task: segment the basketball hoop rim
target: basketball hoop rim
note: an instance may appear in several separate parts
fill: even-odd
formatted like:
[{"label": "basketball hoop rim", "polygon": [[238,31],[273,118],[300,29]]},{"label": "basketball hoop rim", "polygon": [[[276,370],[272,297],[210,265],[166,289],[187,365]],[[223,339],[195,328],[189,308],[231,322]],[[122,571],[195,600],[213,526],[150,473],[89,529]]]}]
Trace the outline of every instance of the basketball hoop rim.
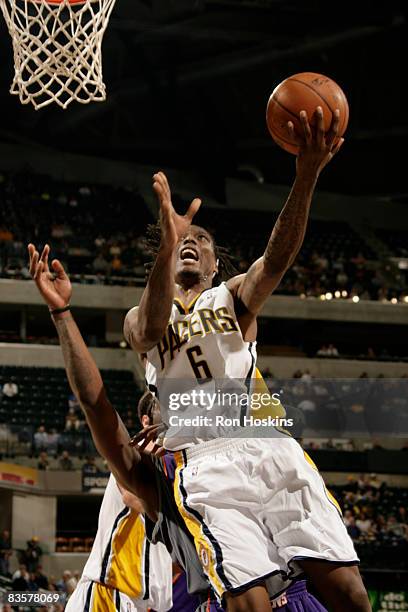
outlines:
[{"label": "basketball hoop rim", "polygon": [[74,5],[87,4],[94,2],[98,2],[100,0],[26,0],[26,2],[28,2],[36,4],[59,5],[64,4],[62,3],[66,2],[70,5]]}]

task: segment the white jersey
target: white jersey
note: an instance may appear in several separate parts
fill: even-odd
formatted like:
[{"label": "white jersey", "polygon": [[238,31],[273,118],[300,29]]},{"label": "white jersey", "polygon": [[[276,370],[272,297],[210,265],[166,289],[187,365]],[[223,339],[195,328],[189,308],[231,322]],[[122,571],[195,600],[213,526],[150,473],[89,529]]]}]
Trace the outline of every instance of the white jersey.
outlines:
[{"label": "white jersey", "polygon": [[[226,425],[215,422],[215,414],[221,415],[225,407],[225,415],[239,421],[243,406],[222,406],[219,390],[246,389],[246,382],[254,377],[256,358],[256,343],[244,341],[236,316],[233,296],[225,284],[205,290],[186,306],[178,297],[174,301],[167,330],[161,341],[147,353],[146,380],[150,389],[156,392],[161,404],[163,421],[170,426],[163,443],[168,450],[178,450],[212,438],[228,435],[230,423]],[[176,395],[195,393],[194,401],[178,406]],[[198,416],[203,417],[193,422],[187,420]],[[207,422],[202,421],[207,416]]]},{"label": "white jersey", "polygon": [[[76,590],[82,585],[88,589],[94,605],[90,609],[99,610],[96,598],[119,597],[115,592],[125,594],[140,611],[151,607],[160,612],[170,609],[172,605],[172,563],[170,555],[163,544],[150,544],[146,538],[144,517],[124,505],[121,494],[113,476],[111,474],[104,496],[99,514],[98,529],[90,555],[84,568],[82,577]],[[75,600],[88,595],[74,592],[70,599],[71,608]],[[103,592],[103,586],[112,594]],[[99,585],[91,590],[94,584]],[[76,612],[82,609],[78,607]]]}]

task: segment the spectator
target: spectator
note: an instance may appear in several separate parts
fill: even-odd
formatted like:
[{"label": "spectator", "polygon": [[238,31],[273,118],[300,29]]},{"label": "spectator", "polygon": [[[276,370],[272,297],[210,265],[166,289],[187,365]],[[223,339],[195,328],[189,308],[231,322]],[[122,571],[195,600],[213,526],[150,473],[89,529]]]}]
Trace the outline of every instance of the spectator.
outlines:
[{"label": "spectator", "polygon": [[406,507],[402,506],[401,505],[398,509],[397,514],[398,519],[401,523],[406,524],[408,524],[408,520],[407,511]]},{"label": "spectator", "polygon": [[327,356],[332,357],[339,357],[339,353],[337,348],[332,344],[329,344],[327,348]]},{"label": "spectator", "polygon": [[315,412],[316,408],[316,405],[314,401],[310,399],[306,398],[307,399],[303,399],[298,405],[298,408],[303,412]]},{"label": "spectator", "polygon": [[27,541],[27,547],[23,555],[23,561],[27,568],[28,572],[35,572],[40,564],[40,559],[43,553],[41,548],[38,544],[39,540],[37,536],[33,536],[30,540]]},{"label": "spectator", "polygon": [[47,577],[42,571],[42,566],[38,565],[36,570],[34,573],[34,581],[39,589],[41,589],[48,590],[49,586],[49,582]]},{"label": "spectator", "polygon": [[60,436],[60,435],[55,428],[52,428],[48,434],[48,452],[53,455],[56,456],[58,451],[58,447]]},{"label": "spectator", "polygon": [[396,516],[391,514],[388,519],[386,529],[387,534],[398,539],[408,539],[408,530],[407,526],[403,524],[398,522]]},{"label": "spectator", "polygon": [[302,374],[300,379],[307,383],[310,383],[312,380],[312,376],[309,370],[305,370]]},{"label": "spectator", "polygon": [[349,279],[347,275],[344,270],[340,270],[336,276],[336,283],[339,288],[342,289],[346,287]]},{"label": "spectator", "polygon": [[74,408],[69,408],[69,409],[68,413],[66,417],[65,428],[66,431],[73,431],[71,430],[77,431],[79,430],[81,423]]},{"label": "spectator", "polygon": [[40,425],[34,435],[34,447],[36,452],[48,451],[49,440],[49,436],[46,431],[44,425]]},{"label": "spectator", "polygon": [[18,394],[19,390],[18,385],[12,380],[10,380],[3,385],[3,390],[2,388],[3,395],[4,395],[9,398],[15,397]]},{"label": "spectator", "polygon": [[102,253],[99,253],[95,259],[93,261],[92,266],[95,273],[106,274],[108,270],[109,265],[105,258],[103,257]]},{"label": "spectator", "polygon": [[46,452],[42,451],[39,456],[38,464],[37,465],[37,469],[42,470],[48,470],[50,466],[48,456]]},{"label": "spectator", "polygon": [[8,530],[3,530],[3,531],[0,537],[0,575],[8,577],[10,575],[9,570],[9,560],[11,556],[12,552],[11,546],[10,533]]},{"label": "spectator", "polygon": [[353,518],[353,514],[351,510],[346,510],[344,513],[343,517],[343,521],[347,528],[352,523],[354,516]]},{"label": "spectator", "polygon": [[113,274],[118,273],[122,270],[122,262],[119,256],[115,255],[112,260],[111,263],[111,270]]},{"label": "spectator", "polygon": [[12,589],[15,591],[24,591],[28,590],[28,586],[30,578],[27,568],[25,564],[20,564],[19,569],[15,571],[12,577]]},{"label": "spectator", "polygon": [[78,400],[74,394],[72,393],[71,393],[68,398],[68,407],[69,409],[73,409],[75,411],[80,410],[80,405]]},{"label": "spectator", "polygon": [[316,355],[319,357],[324,357],[328,356],[328,349],[327,345],[322,345],[318,351],[317,351]]},{"label": "spectator", "polygon": [[40,589],[35,581],[35,572],[31,572],[30,574],[29,572],[29,577],[28,586],[27,590],[31,592],[36,592]]},{"label": "spectator", "polygon": [[372,521],[362,512],[356,521],[356,525],[362,534],[366,534],[371,530],[372,526]]},{"label": "spectator", "polygon": [[347,530],[350,536],[353,540],[358,540],[358,537],[359,539],[361,533],[359,528],[356,525],[354,516],[351,516],[348,521],[348,523]]},{"label": "spectator", "polygon": [[72,594],[76,587],[77,583],[76,579],[72,576],[72,572],[68,570],[64,570],[61,580],[56,583],[56,587],[58,591],[64,592],[68,597]]},{"label": "spectator", "polygon": [[64,450],[59,460],[59,467],[63,470],[69,471],[74,469],[73,467],[73,463],[71,459],[67,450]]},{"label": "spectator", "polygon": [[84,474],[88,474],[95,473],[98,471],[97,467],[95,463],[95,457],[87,457],[86,460],[82,466],[82,471]]}]

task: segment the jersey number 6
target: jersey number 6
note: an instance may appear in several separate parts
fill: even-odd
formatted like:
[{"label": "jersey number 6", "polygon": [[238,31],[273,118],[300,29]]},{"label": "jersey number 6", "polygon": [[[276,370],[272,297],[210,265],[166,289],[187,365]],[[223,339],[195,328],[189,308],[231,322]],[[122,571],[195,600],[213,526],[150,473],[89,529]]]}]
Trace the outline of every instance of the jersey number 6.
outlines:
[{"label": "jersey number 6", "polygon": [[186,352],[195,376],[196,376],[198,382],[202,384],[208,381],[213,378],[209,367],[206,361],[203,359],[199,361],[194,358],[203,356],[202,349],[198,346],[193,347],[189,348]]}]

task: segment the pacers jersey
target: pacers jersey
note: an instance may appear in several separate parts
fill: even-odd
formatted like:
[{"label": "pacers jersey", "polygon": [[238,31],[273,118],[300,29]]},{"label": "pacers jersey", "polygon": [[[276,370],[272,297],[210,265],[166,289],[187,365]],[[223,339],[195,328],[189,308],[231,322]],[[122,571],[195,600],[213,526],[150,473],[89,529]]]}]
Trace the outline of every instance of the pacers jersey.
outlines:
[{"label": "pacers jersey", "polygon": [[152,544],[146,539],[144,517],[124,505],[119,489],[113,476],[111,474],[104,496],[99,514],[98,529],[92,550],[83,571],[82,579],[98,583],[110,590],[114,589],[130,598],[139,609],[146,609],[151,606],[157,610],[166,610],[171,607],[172,573],[172,560],[163,544]]},{"label": "pacers jersey", "polygon": [[[169,426],[164,443],[168,450],[178,450],[215,437],[228,436],[230,426],[215,425],[215,414],[222,414],[223,408],[229,417],[239,418],[242,406],[225,407],[217,394],[220,387],[231,391],[231,387],[245,389],[246,382],[254,376],[256,357],[256,343],[244,341],[235,312],[233,296],[225,284],[205,290],[187,305],[177,298],[174,300],[170,318],[165,334],[159,343],[147,353],[146,378],[149,388],[157,394],[161,404],[163,421]],[[177,406],[177,395],[196,393],[191,403],[185,400],[181,406]],[[203,424],[204,417],[212,418],[214,422]],[[199,394],[201,399],[207,393],[205,401],[197,398]],[[184,427],[183,423],[191,423],[192,427],[188,425]]]}]

